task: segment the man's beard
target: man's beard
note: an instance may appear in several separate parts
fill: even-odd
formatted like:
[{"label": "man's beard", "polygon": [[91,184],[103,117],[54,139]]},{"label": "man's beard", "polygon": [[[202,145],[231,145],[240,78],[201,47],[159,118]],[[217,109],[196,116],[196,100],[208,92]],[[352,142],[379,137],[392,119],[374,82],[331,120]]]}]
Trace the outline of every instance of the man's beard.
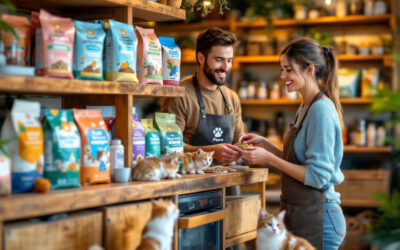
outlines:
[{"label": "man's beard", "polygon": [[[209,67],[208,66],[207,62],[206,62],[203,69],[203,72],[209,81],[216,85],[221,86],[225,84],[227,77],[225,77],[225,80],[220,80],[213,74],[213,70]],[[226,72],[227,75],[229,73],[222,69],[217,69],[214,71],[219,71]]]}]

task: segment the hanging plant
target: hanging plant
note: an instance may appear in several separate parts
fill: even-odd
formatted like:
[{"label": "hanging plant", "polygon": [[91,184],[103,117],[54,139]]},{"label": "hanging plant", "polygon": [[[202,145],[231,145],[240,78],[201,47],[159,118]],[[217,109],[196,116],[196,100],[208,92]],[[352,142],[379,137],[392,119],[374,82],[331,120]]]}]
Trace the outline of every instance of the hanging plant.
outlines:
[{"label": "hanging plant", "polygon": [[[12,33],[17,40],[19,40],[19,38],[18,34],[14,29],[12,26],[5,22],[1,20],[0,21],[0,31],[3,31]],[[4,4],[6,7],[10,12],[11,13],[15,13],[16,9],[14,5],[8,0],[1,0],[0,3]]]},{"label": "hanging plant", "polygon": [[[206,16],[214,9],[216,0],[184,0],[183,8],[187,10],[186,11],[187,16],[186,20],[190,20],[190,16],[191,18],[196,10],[200,12],[202,17]],[[218,0],[219,2],[219,12],[222,16],[224,14],[224,10],[230,10],[228,6],[228,0]]]}]

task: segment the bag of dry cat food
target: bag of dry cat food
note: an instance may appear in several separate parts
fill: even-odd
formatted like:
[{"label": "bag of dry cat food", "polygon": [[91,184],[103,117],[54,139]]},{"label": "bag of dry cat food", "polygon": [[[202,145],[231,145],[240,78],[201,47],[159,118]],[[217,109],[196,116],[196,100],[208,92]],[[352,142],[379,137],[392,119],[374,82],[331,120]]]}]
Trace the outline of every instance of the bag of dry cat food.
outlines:
[{"label": "bag of dry cat food", "polygon": [[44,138],[45,142],[44,147],[45,152],[44,159],[44,176],[50,180],[52,189],[75,187],[80,187],[79,171],[80,167],[80,153],[81,147],[80,135],[73,119],[73,111],[71,110],[45,109]]},{"label": "bag of dry cat food", "polygon": [[159,40],[155,34],[153,29],[144,29],[140,27],[136,27],[135,32],[137,36],[138,40],[137,64],[138,78],[140,83],[158,84],[161,85],[163,84],[162,71],[162,63],[161,46]]},{"label": "bag of dry cat food", "polygon": [[133,82],[137,83],[138,81],[136,73],[136,63],[137,43],[137,39],[134,32],[134,26],[127,24],[118,22],[113,20],[109,20],[109,28],[107,32],[106,41],[106,80],[113,81],[122,81]]},{"label": "bag of dry cat food", "polygon": [[153,123],[153,119],[140,119],[141,122],[143,126],[145,134],[145,156],[146,158],[153,157],[160,157],[161,146],[160,143],[160,133],[154,128]]},{"label": "bag of dry cat food", "polygon": [[108,133],[107,128],[101,114],[101,110],[97,109],[74,109],[73,111],[75,122],[77,123],[81,139],[81,163],[80,178],[82,185],[86,184],[103,183],[110,183],[110,161],[108,137]]},{"label": "bag of dry cat food", "polygon": [[165,113],[158,113],[158,111],[155,115],[155,120],[156,126],[160,132],[161,146],[161,155],[165,155],[171,153],[179,153],[183,152],[183,138],[181,130],[176,123],[175,118],[175,114]]},{"label": "bag of dry cat food", "polygon": [[12,193],[20,193],[32,191],[37,177],[42,177],[44,160],[43,153],[43,133],[40,121],[39,122],[40,110],[40,104],[36,102],[21,100],[15,100],[10,114],[7,118],[2,128],[1,135],[2,139],[10,140],[10,143],[6,145],[6,149],[10,153],[12,161]]},{"label": "bag of dry cat food", "polygon": [[2,152],[0,152],[0,196],[5,195],[11,194],[11,162],[9,156]]},{"label": "bag of dry cat food", "polygon": [[179,46],[175,43],[175,39],[172,37],[166,37],[160,36],[159,38],[162,48],[162,66],[163,80],[163,84],[166,85],[178,86],[180,82],[180,74],[181,52]]},{"label": "bag of dry cat food", "polygon": [[73,71],[75,79],[80,79],[103,80],[103,53],[105,34],[101,23],[93,23],[85,22],[74,20],[76,30],[74,48],[74,58]]},{"label": "bag of dry cat food", "polygon": [[4,14],[1,16],[1,20],[13,27],[15,31],[18,35],[19,39],[16,38],[13,33],[4,31],[4,29],[1,33],[1,37],[3,41],[4,45],[4,51],[6,58],[7,64],[18,65],[27,65],[29,53],[30,43],[30,27],[28,18],[26,17]]},{"label": "bag of dry cat food", "polygon": [[75,31],[74,23],[71,18],[65,18],[54,16],[43,10],[40,10],[39,18],[42,29],[42,51],[43,71],[43,75],[46,76],[68,78],[73,78],[72,70],[73,56],[73,50]]},{"label": "bag of dry cat food", "polygon": [[145,157],[145,136],[144,129],[141,123],[137,117],[136,113],[133,113],[133,117],[132,124],[133,129],[132,136],[133,144],[132,148],[133,152],[133,166],[135,166],[137,162],[138,161],[139,161]]}]

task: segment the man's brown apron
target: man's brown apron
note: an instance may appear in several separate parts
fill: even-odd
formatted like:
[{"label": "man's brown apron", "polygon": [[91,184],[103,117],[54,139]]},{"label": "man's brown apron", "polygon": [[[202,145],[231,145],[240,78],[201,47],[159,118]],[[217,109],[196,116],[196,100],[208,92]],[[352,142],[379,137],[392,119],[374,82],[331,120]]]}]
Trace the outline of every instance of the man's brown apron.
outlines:
[{"label": "man's brown apron", "polygon": [[[295,235],[305,238],[316,248],[322,250],[323,248],[323,235],[324,213],[325,194],[326,190],[321,190],[308,186],[284,173],[282,173],[282,185],[281,206],[281,210],[286,210],[284,222],[287,229]],[[297,120],[297,116],[295,123],[290,125],[291,127],[289,132],[284,140],[283,151],[283,159],[292,163],[300,165],[295,155],[293,147],[294,140],[298,132],[301,128],[305,118],[312,104],[321,97],[325,93],[322,91],[313,98],[297,129],[294,125]]]}]

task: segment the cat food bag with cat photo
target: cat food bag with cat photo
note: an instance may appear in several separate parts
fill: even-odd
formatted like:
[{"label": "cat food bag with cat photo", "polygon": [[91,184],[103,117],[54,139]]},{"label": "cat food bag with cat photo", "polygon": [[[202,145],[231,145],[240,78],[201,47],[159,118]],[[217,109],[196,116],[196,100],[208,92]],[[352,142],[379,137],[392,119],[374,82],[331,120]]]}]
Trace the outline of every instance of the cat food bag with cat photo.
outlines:
[{"label": "cat food bag with cat photo", "polygon": [[3,14],[0,19],[11,26],[18,35],[18,40],[13,33],[3,30],[1,33],[1,38],[4,44],[4,52],[6,59],[7,64],[16,65],[20,65],[24,66],[27,65],[29,55],[30,41],[30,28],[29,21],[27,17],[17,16],[13,15]]},{"label": "cat food bag with cat photo", "polygon": [[180,74],[181,52],[179,46],[175,43],[175,39],[172,37],[168,37],[160,36],[159,38],[162,48],[162,66],[163,80],[163,84],[166,85],[178,86],[180,82]]},{"label": "cat food bag with cat photo", "polygon": [[11,194],[11,161],[9,157],[5,152],[0,151],[0,196],[7,195]]},{"label": "cat food bag with cat photo", "polygon": [[80,79],[103,80],[103,54],[105,35],[103,28],[101,23],[95,23],[85,22],[74,20],[76,30],[74,48],[74,58],[73,71],[75,79]]},{"label": "cat food bag with cat photo", "polygon": [[181,130],[176,123],[175,118],[175,114],[165,113],[161,113],[157,112],[155,115],[155,120],[156,126],[160,132],[161,146],[161,155],[165,155],[171,153],[183,153],[183,138]]},{"label": "cat food bag with cat photo", "polygon": [[79,176],[80,164],[80,156],[81,144],[79,132],[73,118],[73,111],[71,110],[45,109],[44,134],[44,176],[50,180],[52,189],[75,187],[80,187],[80,180]]},{"label": "cat food bag with cat photo", "polygon": [[124,81],[137,83],[138,81],[136,71],[137,43],[137,39],[132,25],[118,22],[113,20],[109,20],[109,28],[107,32],[106,41],[106,80],[113,81]]},{"label": "cat food bag with cat photo", "polygon": [[162,61],[161,46],[159,40],[155,34],[153,29],[144,29],[140,27],[136,27],[135,32],[137,36],[138,40],[137,64],[138,78],[140,83],[155,84],[163,85],[162,70]]},{"label": "cat food bag with cat photo", "polygon": [[138,161],[139,161],[145,157],[145,134],[144,129],[140,121],[137,117],[137,113],[133,113],[132,127],[133,129],[132,135],[133,137],[133,143],[132,147],[133,153],[133,166],[135,166],[137,162]]},{"label": "cat food bag with cat photo", "polygon": [[75,28],[74,24],[71,18],[66,18],[55,16],[41,9],[39,16],[40,22],[42,29],[42,49],[43,75],[45,76],[67,78],[73,78],[72,70]]},{"label": "cat food bag with cat photo", "polygon": [[79,130],[81,139],[81,163],[80,176],[81,184],[110,183],[110,163],[109,144],[107,127],[102,117],[100,109],[74,109],[73,112],[74,118]]},{"label": "cat food bag with cat photo", "polygon": [[11,156],[12,168],[12,172],[11,176],[12,180],[12,193],[22,193],[32,191],[36,179],[43,176],[44,157],[43,155],[44,151],[43,146],[44,142],[41,124],[39,120],[40,116],[40,103],[36,102],[21,100],[15,100],[10,114],[7,118],[2,128],[1,137],[4,140],[11,140],[5,147]]},{"label": "cat food bag with cat photo", "polygon": [[145,158],[154,157],[160,157],[161,150],[160,139],[160,134],[157,129],[154,128],[153,123],[153,119],[140,119],[141,122],[143,126],[145,134]]}]

